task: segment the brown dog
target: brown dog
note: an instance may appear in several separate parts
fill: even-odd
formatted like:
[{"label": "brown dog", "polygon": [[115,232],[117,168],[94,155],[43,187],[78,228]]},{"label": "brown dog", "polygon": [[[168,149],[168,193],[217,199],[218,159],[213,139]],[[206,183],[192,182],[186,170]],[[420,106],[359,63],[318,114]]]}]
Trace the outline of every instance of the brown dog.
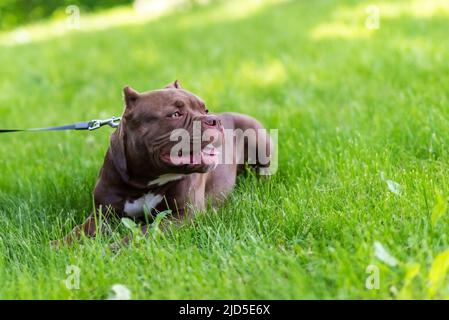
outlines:
[{"label": "brown dog", "polygon": [[[246,163],[260,169],[269,167],[272,150],[272,141],[266,132],[258,135],[244,134],[251,130],[256,131],[263,128],[258,121],[248,116],[232,113],[214,115],[209,113],[203,101],[195,95],[181,88],[180,83],[176,81],[163,89],[143,93],[139,93],[126,86],[124,90],[125,108],[119,127],[111,136],[109,148],[95,186],[94,195],[95,206],[106,215],[113,213],[119,217],[128,217],[142,221],[145,213],[153,214],[170,209],[175,219],[192,215],[196,209],[203,210],[207,200],[217,203],[225,199],[226,195],[233,189],[239,169]],[[81,232],[91,237],[95,235],[97,228],[92,214],[82,225],[75,228],[65,239],[66,244],[80,237]],[[191,137],[182,143],[178,141],[180,136],[173,138],[173,133],[177,130]],[[228,135],[225,131],[239,132],[240,134]],[[195,123],[200,134],[195,134]],[[146,233],[146,225],[141,230]],[[259,152],[263,151],[264,155],[260,157]],[[206,141],[202,140],[207,135]]]}]

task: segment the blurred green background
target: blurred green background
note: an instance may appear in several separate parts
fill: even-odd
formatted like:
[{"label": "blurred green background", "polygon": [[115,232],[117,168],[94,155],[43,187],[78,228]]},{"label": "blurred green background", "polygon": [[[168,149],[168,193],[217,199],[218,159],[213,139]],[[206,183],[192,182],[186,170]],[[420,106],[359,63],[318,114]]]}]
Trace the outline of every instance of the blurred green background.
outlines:
[{"label": "blurred green background", "polygon": [[[239,298],[243,299],[354,298],[449,298],[449,220],[448,210],[449,182],[449,4],[448,0],[342,1],[323,0],[167,1],[154,0],[120,4],[98,10],[91,2],[81,2],[79,22],[65,12],[65,0],[59,9],[36,9],[51,2],[31,2],[0,33],[0,128],[49,126],[118,115],[123,111],[122,88],[127,84],[140,91],[160,88],[178,78],[184,87],[203,98],[211,112],[238,111],[258,118],[266,127],[279,129],[279,171],[269,179],[261,180],[250,174],[242,178],[222,208],[209,210],[184,227],[175,228],[115,253],[108,246],[128,230],[118,223],[116,232],[56,252],[49,249],[48,241],[61,237],[92,211],[92,190],[113,130],[106,128],[93,132],[53,132],[0,134],[0,298],[83,299],[105,299],[114,283],[128,286],[134,298]],[[79,291],[65,287],[66,266],[74,264],[82,271]],[[380,273],[379,289],[367,288],[370,266]],[[51,16],[34,21],[25,17],[35,9]]]},{"label": "blurred green background", "polygon": [[49,17],[62,16],[65,12],[65,8],[70,5],[76,5],[84,12],[90,12],[101,9],[108,8],[119,5],[132,3],[132,0],[44,0],[2,0],[0,3],[0,29],[10,29],[19,25],[43,19]]}]

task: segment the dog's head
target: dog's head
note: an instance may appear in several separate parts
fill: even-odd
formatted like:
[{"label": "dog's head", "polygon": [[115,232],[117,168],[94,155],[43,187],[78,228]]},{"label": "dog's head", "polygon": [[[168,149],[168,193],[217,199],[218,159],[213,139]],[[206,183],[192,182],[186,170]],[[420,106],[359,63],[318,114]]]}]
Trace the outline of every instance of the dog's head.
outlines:
[{"label": "dog's head", "polygon": [[[210,114],[201,98],[181,88],[180,83],[176,81],[162,89],[140,93],[129,87],[124,87],[125,110],[119,128],[111,139],[111,148],[114,155],[114,161],[120,169],[137,174],[144,174],[160,175],[170,173],[186,174],[196,172],[206,172],[212,170],[218,162],[218,148],[222,145],[223,133],[223,128],[218,116]],[[147,172],[139,172],[143,170]]]}]

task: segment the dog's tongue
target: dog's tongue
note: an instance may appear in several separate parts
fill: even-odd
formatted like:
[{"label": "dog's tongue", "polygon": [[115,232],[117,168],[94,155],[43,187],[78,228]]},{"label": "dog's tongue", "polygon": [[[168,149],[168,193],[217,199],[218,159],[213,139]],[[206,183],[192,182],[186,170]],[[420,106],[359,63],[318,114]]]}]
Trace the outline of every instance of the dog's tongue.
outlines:
[{"label": "dog's tongue", "polygon": [[203,164],[210,165],[215,164],[216,160],[217,162],[217,157],[213,149],[206,149],[208,150],[203,150],[199,153],[194,154],[190,154],[172,157],[171,160],[174,164],[178,165],[193,164]]},{"label": "dog's tongue", "polygon": [[216,165],[218,162],[218,157],[215,155],[204,155],[203,153],[202,158],[202,163],[204,163],[206,165]]},{"label": "dog's tongue", "polygon": [[183,155],[170,156],[170,159],[173,164],[177,165],[196,164],[201,164],[202,162],[202,157],[201,153],[197,154],[181,154]]}]

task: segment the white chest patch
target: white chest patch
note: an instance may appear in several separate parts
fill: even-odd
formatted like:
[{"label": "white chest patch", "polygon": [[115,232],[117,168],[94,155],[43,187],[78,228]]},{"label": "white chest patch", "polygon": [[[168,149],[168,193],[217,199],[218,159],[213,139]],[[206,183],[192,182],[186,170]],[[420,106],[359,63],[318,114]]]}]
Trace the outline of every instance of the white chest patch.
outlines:
[{"label": "white chest patch", "polygon": [[149,193],[131,202],[126,202],[124,207],[124,211],[128,216],[132,217],[136,217],[141,216],[144,212],[144,206],[150,212],[152,209],[156,207],[159,202],[163,199],[163,195]]},{"label": "white chest patch", "polygon": [[148,185],[148,186],[155,185],[160,186],[165,184],[171,181],[179,180],[185,176],[184,174],[178,174],[168,173],[170,174],[165,174],[160,176],[156,179],[149,182]]}]

